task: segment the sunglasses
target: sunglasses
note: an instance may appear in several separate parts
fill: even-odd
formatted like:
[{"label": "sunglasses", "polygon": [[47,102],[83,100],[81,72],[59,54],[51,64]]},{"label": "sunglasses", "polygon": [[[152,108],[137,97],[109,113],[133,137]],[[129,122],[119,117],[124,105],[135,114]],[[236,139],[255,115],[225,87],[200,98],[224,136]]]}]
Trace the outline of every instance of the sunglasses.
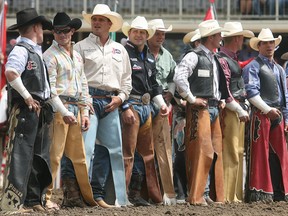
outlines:
[{"label": "sunglasses", "polygon": [[60,29],[62,30],[58,29],[54,29],[54,32],[57,34],[62,34],[60,33],[66,34],[70,32],[71,30],[71,28],[67,29]]}]

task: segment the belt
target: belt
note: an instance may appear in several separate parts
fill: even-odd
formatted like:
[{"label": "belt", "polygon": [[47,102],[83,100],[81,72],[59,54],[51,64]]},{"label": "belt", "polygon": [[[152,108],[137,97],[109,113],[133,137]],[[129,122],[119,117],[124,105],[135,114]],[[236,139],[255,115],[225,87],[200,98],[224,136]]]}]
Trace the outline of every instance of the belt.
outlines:
[{"label": "belt", "polygon": [[219,100],[215,99],[208,99],[208,106],[211,107],[218,107],[219,103]]},{"label": "belt", "polygon": [[142,95],[136,95],[130,94],[129,97],[131,99],[135,99],[140,101],[145,105],[150,104],[150,98],[151,98],[149,93],[146,93],[141,96]]}]

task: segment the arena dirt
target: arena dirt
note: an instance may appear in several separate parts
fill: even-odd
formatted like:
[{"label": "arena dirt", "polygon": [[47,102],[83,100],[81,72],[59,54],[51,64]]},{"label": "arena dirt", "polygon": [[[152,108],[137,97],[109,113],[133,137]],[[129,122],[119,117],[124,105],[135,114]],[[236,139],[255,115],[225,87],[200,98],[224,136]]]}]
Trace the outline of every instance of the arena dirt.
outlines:
[{"label": "arena dirt", "polygon": [[[127,207],[108,209],[104,209],[99,207],[89,208],[63,208],[58,211],[51,212],[43,214],[31,214],[34,215],[44,215],[71,216],[78,215],[84,216],[88,215],[111,216],[140,216],[144,215],[149,216],[169,215],[190,216],[215,216],[219,215],[224,216],[273,216],[284,216],[288,215],[288,203],[284,202],[276,202],[271,204],[262,204],[258,203],[250,204],[245,203],[217,205],[212,205],[205,207],[197,206],[193,206],[188,204],[184,204],[173,206],[161,206],[139,207]],[[62,194],[61,190],[55,190],[54,192],[53,199],[56,203],[61,204],[62,200]]]}]

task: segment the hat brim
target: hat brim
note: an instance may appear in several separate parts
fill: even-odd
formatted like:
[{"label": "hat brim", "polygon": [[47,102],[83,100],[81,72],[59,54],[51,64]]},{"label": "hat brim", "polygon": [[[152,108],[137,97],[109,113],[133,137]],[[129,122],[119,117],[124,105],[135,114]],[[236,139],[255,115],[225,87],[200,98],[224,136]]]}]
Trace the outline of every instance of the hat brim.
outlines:
[{"label": "hat brim", "polygon": [[91,24],[91,20],[92,16],[99,15],[99,16],[103,16],[109,19],[112,23],[111,28],[110,26],[109,32],[115,32],[119,30],[122,26],[123,22],[122,16],[115,12],[111,12],[104,14],[88,14],[84,11],[83,10],[82,15],[85,21],[89,24]]},{"label": "hat brim", "polygon": [[36,17],[28,22],[20,24],[21,25],[16,24],[12,25],[9,27],[8,26],[8,30],[15,30],[21,27],[36,23],[41,23],[42,25],[42,29],[45,30],[50,30],[54,27],[52,27],[52,23],[49,19],[48,21],[44,16],[40,16]]},{"label": "hat brim", "polygon": [[134,28],[137,29],[146,30],[148,32],[148,36],[147,40],[149,40],[152,36],[153,38],[154,32],[155,34],[156,29],[152,27],[152,28],[145,29],[141,27],[136,27],[138,26],[133,27],[129,24],[126,22],[125,22],[122,27],[122,31],[124,35],[128,37],[128,32],[129,34],[130,29]]},{"label": "hat brim", "polygon": [[282,36],[280,34],[277,38],[274,38],[262,39],[261,40],[257,37],[255,37],[251,38],[249,43],[250,47],[254,50],[259,51],[258,47],[258,43],[261,41],[275,41],[275,47],[279,45],[282,40]]},{"label": "hat brim", "polygon": [[288,52],[287,52],[283,54],[281,56],[282,61],[283,60],[288,60]]},{"label": "hat brim", "polygon": [[201,39],[201,35],[199,33],[195,33],[195,31],[194,31],[187,33],[183,38],[183,43],[185,44],[189,44],[187,43],[193,42],[197,40]]},{"label": "hat brim", "polygon": [[226,31],[227,30],[225,30],[221,27],[217,27],[219,28],[216,28],[212,31],[204,34],[202,35],[200,31],[200,34],[202,38],[206,37],[219,33]]},{"label": "hat brim", "polygon": [[231,32],[227,31],[223,32],[222,37],[226,37],[239,36],[243,36],[247,38],[251,38],[255,36],[253,32],[249,30],[242,30],[244,31]]},{"label": "hat brim", "polygon": [[173,27],[172,29],[172,25],[171,25],[167,28],[156,28],[156,30],[165,32],[169,32],[172,31]]},{"label": "hat brim", "polygon": [[63,28],[68,26],[75,29],[76,31],[81,28],[82,24],[82,22],[79,18],[75,18],[71,20],[71,22],[66,25],[53,25],[53,29],[58,28]]}]

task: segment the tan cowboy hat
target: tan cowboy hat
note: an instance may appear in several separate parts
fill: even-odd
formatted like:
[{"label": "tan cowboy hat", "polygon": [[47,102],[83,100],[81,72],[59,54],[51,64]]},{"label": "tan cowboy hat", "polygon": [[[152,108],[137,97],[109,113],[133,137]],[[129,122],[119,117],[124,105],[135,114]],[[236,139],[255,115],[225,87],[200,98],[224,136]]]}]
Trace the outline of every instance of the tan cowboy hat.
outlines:
[{"label": "tan cowboy hat", "polygon": [[165,32],[172,31],[172,25],[171,25],[167,28],[166,29],[164,23],[162,19],[154,19],[150,21],[149,20],[148,25],[152,27],[154,26],[156,29],[156,30]]},{"label": "tan cowboy hat", "polygon": [[259,34],[258,37],[254,37],[250,39],[250,47],[255,50],[258,51],[259,51],[258,47],[258,43],[261,41],[275,41],[275,46],[278,46],[280,43],[282,39],[282,36],[280,35],[279,34],[278,38],[274,38],[274,37],[270,29],[268,28],[263,28]]},{"label": "tan cowboy hat", "polygon": [[252,31],[248,30],[243,30],[242,24],[239,22],[226,22],[224,25],[224,29],[226,31],[222,33],[222,37],[227,37],[243,35],[245,37],[249,38],[254,37],[254,33]]},{"label": "tan cowboy hat", "polygon": [[286,60],[287,62],[288,58],[288,52],[287,52],[283,54],[282,53],[281,58],[282,60]]},{"label": "tan cowboy hat", "polygon": [[148,24],[146,18],[142,16],[137,16],[131,23],[131,25],[130,25],[126,22],[125,22],[122,27],[122,31],[128,38],[128,34],[129,30],[133,28],[136,29],[146,30],[148,33],[148,39],[150,39],[154,34],[156,30],[155,27],[148,27]]},{"label": "tan cowboy hat", "polygon": [[201,37],[199,29],[195,29],[197,30],[187,33],[183,38],[183,43],[185,44],[189,44],[187,43],[193,42],[197,40],[201,39]]},{"label": "tan cowboy hat", "polygon": [[208,20],[201,22],[198,26],[200,33],[201,37],[204,38],[202,37],[207,37],[224,31],[224,29],[223,28],[219,26],[219,24],[217,20]]},{"label": "tan cowboy hat", "polygon": [[87,14],[84,10],[82,13],[83,18],[85,19],[87,23],[91,24],[91,20],[92,16],[97,15],[103,16],[109,19],[112,23],[111,28],[110,26],[109,32],[114,32],[120,29],[123,23],[123,19],[121,15],[115,12],[111,11],[109,7],[105,4],[97,4],[94,8],[92,14]]}]

